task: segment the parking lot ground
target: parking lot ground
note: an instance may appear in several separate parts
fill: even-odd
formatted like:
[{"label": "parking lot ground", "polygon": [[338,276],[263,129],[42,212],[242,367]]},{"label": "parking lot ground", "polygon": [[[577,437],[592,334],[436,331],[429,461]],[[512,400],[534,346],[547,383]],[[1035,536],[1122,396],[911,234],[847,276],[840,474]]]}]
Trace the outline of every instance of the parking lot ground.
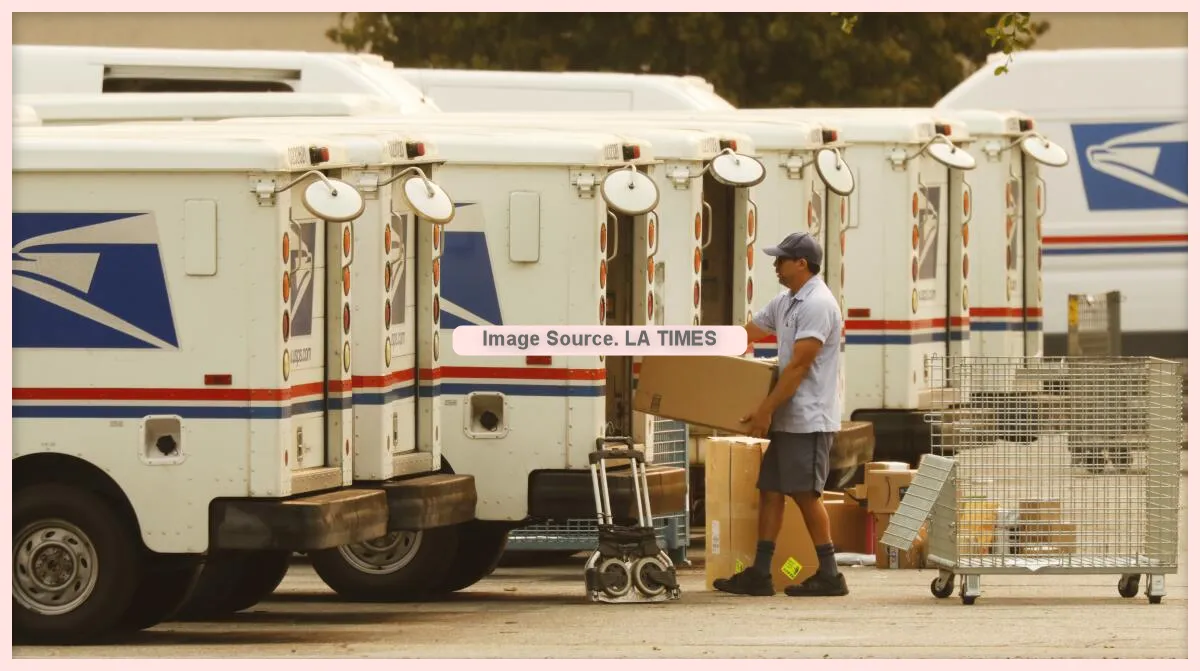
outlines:
[{"label": "parking lot ground", "polygon": [[416,604],[360,604],[339,602],[305,563],[297,563],[271,599],[223,621],[161,624],[120,645],[64,648],[14,647],[14,657],[246,657],[598,658],[791,658],[956,658],[1183,658],[1187,656],[1187,477],[1183,477],[1179,573],[1167,576],[1167,595],[1160,605],[1150,605],[1144,595],[1128,600],[1117,595],[1117,575],[983,576],[983,594],[973,606],[964,606],[956,595],[940,601],[929,592],[935,570],[882,570],[871,567],[844,568],[852,593],[847,598],[737,597],[705,590],[702,543],[693,545],[692,565],[679,569],[684,596],[678,602],[644,605],[606,605],[587,602],[581,576],[584,555],[548,566],[505,567],[474,587],[440,602]]}]

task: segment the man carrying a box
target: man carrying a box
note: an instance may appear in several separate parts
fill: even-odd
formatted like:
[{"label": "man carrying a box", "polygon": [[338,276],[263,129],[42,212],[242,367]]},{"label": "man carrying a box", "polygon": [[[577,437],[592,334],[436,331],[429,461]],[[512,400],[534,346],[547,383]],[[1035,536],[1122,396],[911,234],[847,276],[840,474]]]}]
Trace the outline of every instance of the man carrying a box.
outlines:
[{"label": "man carrying a box", "polygon": [[776,594],[770,574],[775,542],[781,530],[786,496],[797,503],[816,549],[820,570],[802,583],[785,588],[788,596],[842,596],[848,594],[847,582],[837,568],[828,515],[821,496],[828,475],[830,450],[842,422],[838,389],[842,319],[838,301],[819,275],[823,255],[819,244],[807,233],[794,233],[763,253],[776,258],[774,264],[780,283],[787,287],[745,325],[750,343],[777,334],[779,375],[776,385],[754,413],[742,419],[750,436],[770,438],[757,483],[760,494],[757,550],[754,565],[730,577],[713,581],[716,589],[734,594],[769,596]]}]

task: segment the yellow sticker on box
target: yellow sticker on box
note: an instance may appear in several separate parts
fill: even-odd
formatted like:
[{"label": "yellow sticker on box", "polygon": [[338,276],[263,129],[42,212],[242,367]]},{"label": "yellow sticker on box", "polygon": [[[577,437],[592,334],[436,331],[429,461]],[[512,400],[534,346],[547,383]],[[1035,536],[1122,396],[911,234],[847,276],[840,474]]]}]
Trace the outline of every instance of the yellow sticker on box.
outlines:
[{"label": "yellow sticker on box", "polygon": [[781,572],[789,579],[795,579],[803,568],[801,564],[790,556],[784,563],[781,568]]},{"label": "yellow sticker on box", "polygon": [[741,560],[736,560],[734,566],[734,572],[739,573],[743,571],[745,567]]}]

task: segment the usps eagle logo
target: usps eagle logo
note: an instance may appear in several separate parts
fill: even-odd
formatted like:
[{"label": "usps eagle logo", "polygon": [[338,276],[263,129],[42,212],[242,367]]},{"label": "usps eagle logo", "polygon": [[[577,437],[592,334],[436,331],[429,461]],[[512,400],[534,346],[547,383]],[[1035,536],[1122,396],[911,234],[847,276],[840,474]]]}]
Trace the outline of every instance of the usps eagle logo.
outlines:
[{"label": "usps eagle logo", "polygon": [[177,350],[179,345],[154,216],[146,213],[14,212],[12,218],[13,348],[102,349],[144,349]]},{"label": "usps eagle logo", "polygon": [[1080,169],[1089,209],[1093,211],[1183,209],[1187,207],[1187,122],[1174,123],[1133,123],[1077,124],[1071,127],[1079,158]]}]

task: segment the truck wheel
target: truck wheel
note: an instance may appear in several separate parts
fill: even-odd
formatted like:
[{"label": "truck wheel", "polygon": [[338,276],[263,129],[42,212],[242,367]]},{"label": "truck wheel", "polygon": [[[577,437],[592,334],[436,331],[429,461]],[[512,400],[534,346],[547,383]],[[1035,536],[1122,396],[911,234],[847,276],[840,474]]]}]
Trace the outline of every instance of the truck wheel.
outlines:
[{"label": "truck wheel", "polygon": [[447,576],[458,547],[459,533],[453,525],[416,531],[396,531],[369,542],[328,549],[310,554],[312,566],[324,582],[341,596],[352,601],[401,601],[417,599],[431,595]]},{"label": "truck wheel", "polygon": [[445,577],[437,587],[437,591],[447,593],[462,590],[478,582],[492,573],[499,564],[506,547],[510,525],[475,520],[455,526],[459,536],[458,549],[450,563],[450,567]]},{"label": "truck wheel", "polygon": [[87,491],[60,484],[46,484],[27,487],[15,492],[13,504],[13,639],[46,644],[72,644],[97,641],[114,633],[137,588],[141,572],[141,558],[133,530],[109,502]]},{"label": "truck wheel", "polygon": [[210,556],[207,560],[191,596],[180,610],[177,619],[184,620],[196,620],[220,618],[254,606],[274,591],[286,575],[289,565],[291,553],[287,551],[219,551]]},{"label": "truck wheel", "polygon": [[156,557],[147,561],[144,574],[121,623],[122,628],[135,631],[149,628],[171,619],[181,608],[193,591],[201,573],[203,563],[197,558]]}]

